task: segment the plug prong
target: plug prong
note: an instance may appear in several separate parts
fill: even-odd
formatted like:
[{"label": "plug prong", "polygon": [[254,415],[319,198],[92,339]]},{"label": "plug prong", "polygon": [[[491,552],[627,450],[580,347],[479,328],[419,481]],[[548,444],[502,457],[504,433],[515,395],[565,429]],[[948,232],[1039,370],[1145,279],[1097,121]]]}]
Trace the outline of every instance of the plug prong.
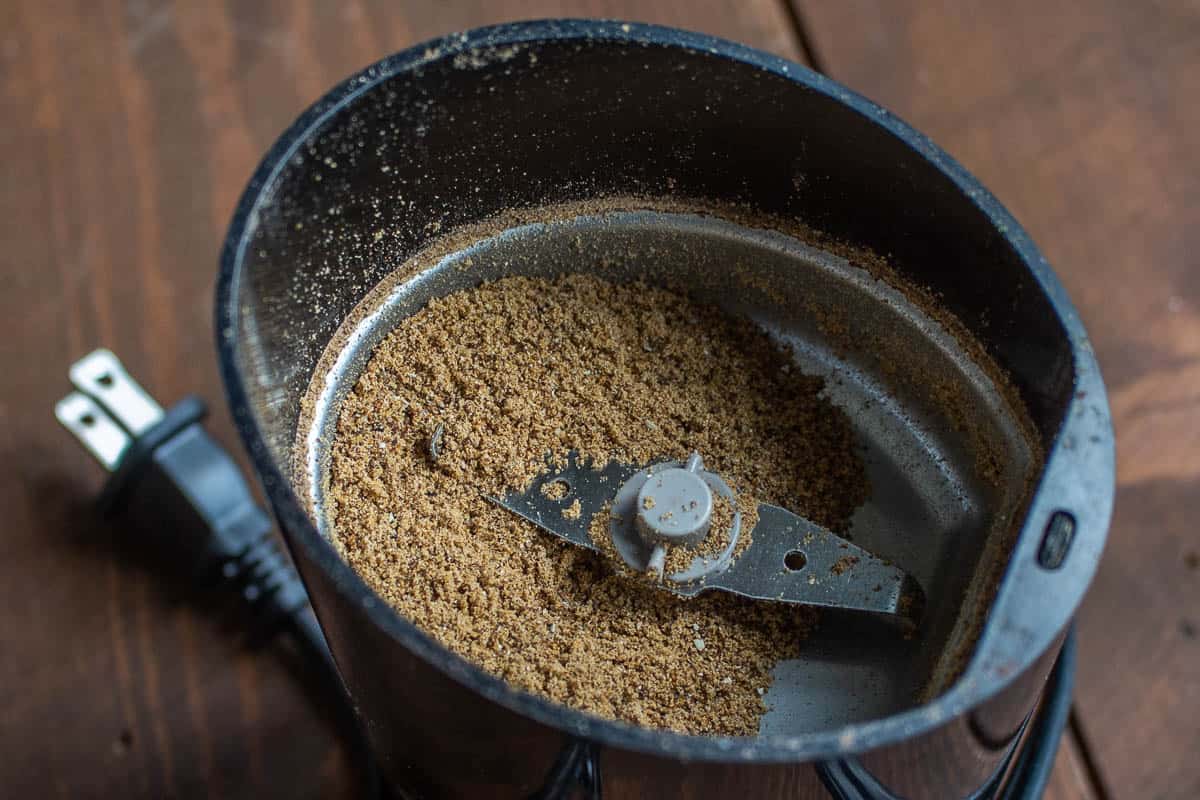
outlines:
[{"label": "plug prong", "polygon": [[55,414],[60,423],[74,434],[83,446],[109,471],[114,470],[133,438],[119,425],[91,398],[80,392],[73,392],[56,403]]},{"label": "plug prong", "polygon": [[117,357],[107,349],[97,349],[73,364],[69,372],[71,381],[78,390],[87,394],[107,410],[108,414],[135,439],[162,419],[163,409],[125,370]]}]

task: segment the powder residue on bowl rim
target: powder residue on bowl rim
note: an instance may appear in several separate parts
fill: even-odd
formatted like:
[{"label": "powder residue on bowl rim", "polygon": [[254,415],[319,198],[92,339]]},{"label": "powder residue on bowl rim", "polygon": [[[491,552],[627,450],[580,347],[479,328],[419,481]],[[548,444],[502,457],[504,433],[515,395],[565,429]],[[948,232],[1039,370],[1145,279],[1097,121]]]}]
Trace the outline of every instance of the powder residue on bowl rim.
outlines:
[{"label": "powder residue on bowl rim", "polygon": [[[744,497],[781,505],[835,530],[844,530],[868,489],[848,419],[820,396],[822,380],[801,374],[759,328],[662,289],[641,285],[613,285],[591,276],[570,275],[551,280],[512,277],[436,300],[403,322],[382,342],[342,402],[330,453],[327,509],[341,552],[377,593],[439,641],[512,684],[582,710],[646,726],[699,734],[754,735],[765,708],[762,697],[776,661],[797,656],[817,616],[808,608],[756,602],[713,591],[686,601],[624,573],[603,555],[564,543],[484,499],[524,487],[544,468],[547,453],[559,458],[573,450],[602,464],[609,459],[642,464],[701,452],[707,465]],[[442,427],[437,461],[427,458],[429,440]]]}]

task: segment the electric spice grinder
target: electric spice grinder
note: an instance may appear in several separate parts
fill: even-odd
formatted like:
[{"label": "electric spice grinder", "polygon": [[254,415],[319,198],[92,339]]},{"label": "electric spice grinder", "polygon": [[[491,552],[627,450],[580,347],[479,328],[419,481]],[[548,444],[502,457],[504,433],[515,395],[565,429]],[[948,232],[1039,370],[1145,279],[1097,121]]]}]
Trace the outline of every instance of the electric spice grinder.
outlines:
[{"label": "electric spice grinder", "polygon": [[[594,21],[550,21],[506,25],[449,37],[401,52],[345,81],[307,110],[270,150],[241,199],[223,249],[216,307],[218,347],[229,403],[370,740],[398,791],[414,796],[598,796],[992,797],[1015,783],[1069,625],[1102,553],[1114,487],[1113,437],[1104,389],[1087,336],[1060,283],[1018,224],[977,181],[927,139],[871,102],[796,64],[718,39],[659,27]],[[322,443],[342,395],[388,330],[438,296],[511,274],[551,276],[575,269],[615,280],[688,287],[699,299],[755,321],[791,347],[805,372],[844,377],[827,385],[830,401],[848,410],[868,459],[873,494],[854,519],[853,542],[903,567],[923,588],[923,614],[915,635],[882,635],[875,621],[838,613],[804,644],[802,659],[776,675],[758,737],[693,736],[606,720],[515,689],[441,645],[382,601],[338,554],[322,511]],[[815,325],[813,308],[835,311],[839,325]],[[877,253],[883,272],[865,268],[854,253]],[[421,270],[398,270],[440,242]],[[951,387],[951,404],[930,386]]]}]

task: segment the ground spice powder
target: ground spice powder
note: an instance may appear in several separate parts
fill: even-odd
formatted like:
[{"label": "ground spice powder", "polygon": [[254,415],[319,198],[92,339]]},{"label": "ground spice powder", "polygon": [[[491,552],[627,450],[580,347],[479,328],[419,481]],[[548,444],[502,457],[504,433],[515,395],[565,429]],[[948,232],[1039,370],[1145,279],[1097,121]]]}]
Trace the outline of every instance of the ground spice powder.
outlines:
[{"label": "ground spice powder", "polygon": [[[404,321],[381,343],[341,405],[329,462],[328,511],[342,554],[380,595],[440,642],[516,686],[585,711],[646,726],[698,734],[755,735],[765,707],[762,698],[775,662],[796,656],[817,615],[810,609],[749,601],[718,592],[683,600],[620,570],[604,556],[567,544],[488,502],[484,496],[527,486],[544,466],[547,452],[563,458],[570,449],[597,460],[642,463],[699,453],[741,495],[787,507],[835,530],[844,530],[868,488],[846,415],[821,398],[822,380],[804,375],[759,328],[669,291],[644,285],[615,285],[581,274],[549,280],[512,277],[439,299]],[[436,459],[430,457],[430,440],[440,430]]]}]

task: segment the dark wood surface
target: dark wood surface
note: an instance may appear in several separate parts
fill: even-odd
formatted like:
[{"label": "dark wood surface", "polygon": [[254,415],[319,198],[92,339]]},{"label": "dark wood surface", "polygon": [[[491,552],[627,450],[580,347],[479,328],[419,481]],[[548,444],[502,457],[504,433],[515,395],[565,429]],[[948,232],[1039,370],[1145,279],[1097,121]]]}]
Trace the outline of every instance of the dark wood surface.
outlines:
[{"label": "dark wood surface", "polygon": [[241,451],[222,408],[209,318],[217,250],[234,203],[260,155],[300,110],[337,80],[388,53],[440,33],[506,19],[562,15],[637,18],[716,33],[798,59],[810,51],[819,67],[917,124],[978,174],[1022,220],[1059,270],[1089,326],[1110,387],[1118,431],[1120,494],[1108,553],[1082,614],[1076,724],[1060,753],[1049,798],[1188,798],[1200,796],[1200,640],[1200,545],[1191,523],[1200,511],[1200,317],[1199,222],[1200,218],[1200,12],[1193,3],[930,2],[783,0],[623,2],[267,3],[26,2],[0,3],[0,509],[0,788],[0,796],[350,797],[355,777],[328,723],[277,659],[241,651],[212,618],[143,567],[118,532],[96,522],[88,504],[101,475],[52,419],[52,405],[67,389],[65,366],[98,344],[110,346],[157,396],[169,401],[196,390],[213,404],[212,432],[232,451]]}]

